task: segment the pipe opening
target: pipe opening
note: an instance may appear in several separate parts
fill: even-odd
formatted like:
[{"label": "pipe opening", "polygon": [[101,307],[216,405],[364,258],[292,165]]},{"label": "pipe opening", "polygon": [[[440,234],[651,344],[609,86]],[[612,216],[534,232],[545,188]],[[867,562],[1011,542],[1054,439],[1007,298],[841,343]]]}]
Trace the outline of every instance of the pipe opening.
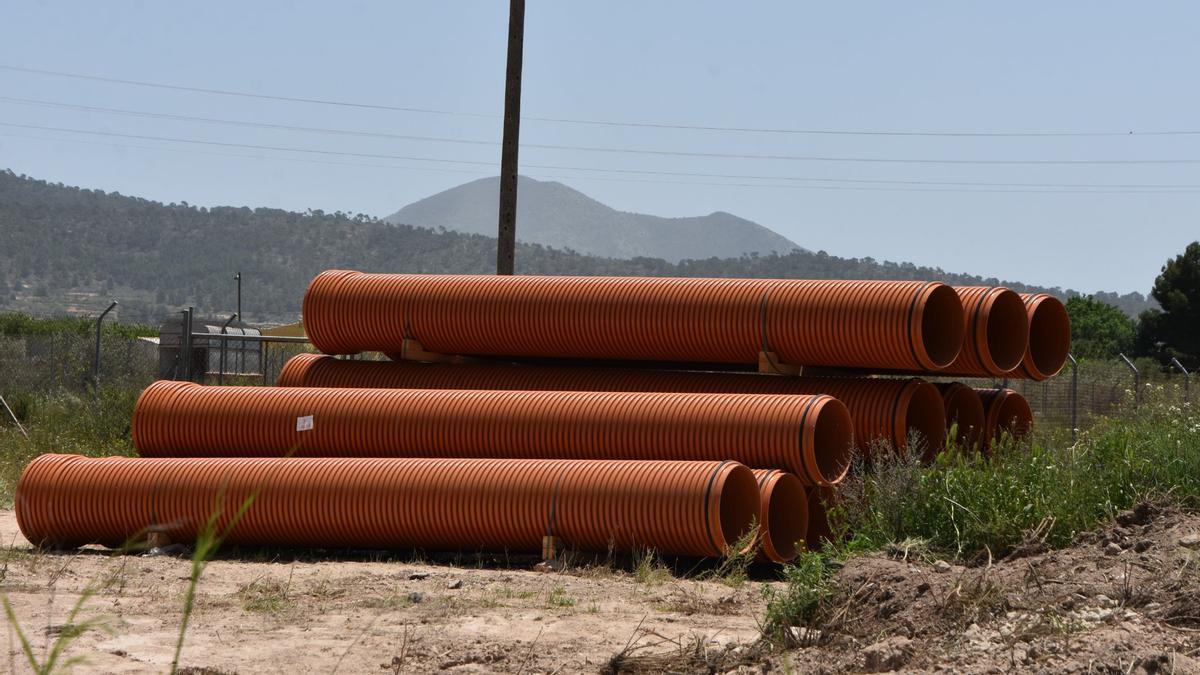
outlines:
[{"label": "pipe opening", "polygon": [[998,439],[1003,432],[1011,435],[1015,440],[1019,440],[1028,434],[1032,426],[1033,418],[1031,409],[1027,401],[1024,397],[1014,393],[1003,397],[1001,401],[997,420],[996,435]]},{"label": "pipe opening", "polygon": [[1047,378],[1059,373],[1065,363],[1070,346],[1071,337],[1069,317],[1062,303],[1055,298],[1043,297],[1034,307],[1029,322],[1029,337],[1028,354],[1037,372],[1032,374]]},{"label": "pipe opening", "polygon": [[905,452],[913,450],[908,445],[910,441],[918,444],[923,461],[930,461],[944,448],[946,423],[942,397],[934,386],[928,382],[918,381],[918,385],[913,387],[905,413],[905,427],[907,436],[905,440]]},{"label": "pipe opening", "polygon": [[766,536],[781,562],[789,561],[799,553],[798,545],[804,542],[808,527],[808,499],[801,481],[792,474],[783,473],[778,475],[772,485],[768,506],[767,529]]},{"label": "pipe opening", "polygon": [[969,387],[957,383],[947,386],[944,390],[947,429],[956,424],[956,431],[955,441],[959,446],[969,449],[975,447],[979,441],[986,422],[985,412],[980,397]]},{"label": "pipe opening", "polygon": [[851,417],[845,405],[837,399],[829,398],[818,405],[814,427],[812,447],[820,477],[827,485],[839,482],[848,472],[853,453],[853,426]]},{"label": "pipe opening", "polygon": [[758,486],[753,473],[746,466],[736,465],[727,474],[721,488],[719,509],[721,534],[724,540],[717,543],[724,547],[730,547],[750,530],[751,523],[757,521],[759,502]]},{"label": "pipe opening", "polygon": [[1025,306],[1019,295],[1010,291],[1005,291],[992,298],[986,321],[986,347],[993,362],[998,369],[1005,372],[1010,371],[1019,366],[1026,352],[1030,333],[1029,322]]},{"label": "pipe opening", "polygon": [[921,327],[921,340],[924,351],[935,367],[942,368],[951,364],[962,350],[965,333],[962,302],[957,292],[951,286],[941,285],[935,287],[928,295],[922,312]]}]

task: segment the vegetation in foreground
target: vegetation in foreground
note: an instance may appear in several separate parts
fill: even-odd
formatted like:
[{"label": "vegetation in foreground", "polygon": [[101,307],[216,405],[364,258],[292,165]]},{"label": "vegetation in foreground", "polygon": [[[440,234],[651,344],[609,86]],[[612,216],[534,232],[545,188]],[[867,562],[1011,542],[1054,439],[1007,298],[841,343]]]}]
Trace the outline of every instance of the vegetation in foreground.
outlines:
[{"label": "vegetation in foreground", "polygon": [[845,531],[855,533],[846,545],[849,550],[877,550],[896,542],[917,539],[943,554],[967,560],[989,555],[999,558],[1030,542],[1030,536],[1051,549],[1067,545],[1080,533],[1143,501],[1171,500],[1185,507],[1200,507],[1200,411],[1195,406],[1164,400],[1163,387],[1151,385],[1146,392],[1148,400],[1135,410],[1130,402],[1118,416],[1100,419],[1094,426],[1081,432],[1075,444],[1035,441],[1029,445],[1006,443],[987,459],[955,452],[944,453],[931,468],[898,459],[877,464],[872,472],[850,479],[840,492],[841,504],[835,511]]},{"label": "vegetation in foreground", "polygon": [[[1200,508],[1200,409],[1168,398],[1162,388],[1151,385],[1138,408],[1131,402],[1114,416],[1100,420],[1071,443],[1045,433],[1028,444],[1003,444],[990,459],[948,451],[929,467],[901,458],[876,462],[871,472],[859,472],[842,487],[832,514],[838,529],[847,535],[841,542],[807,554],[779,571],[783,584],[764,585],[766,610],[761,622],[764,637],[777,645],[796,644],[817,633],[821,619],[820,607],[831,591],[830,576],[850,556],[877,551],[904,550],[971,564],[1000,558],[1019,550],[1027,552],[1069,545],[1076,537],[1144,501],[1169,501],[1186,508]],[[18,474],[28,460],[44,451],[93,455],[132,454],[128,425],[137,391],[104,388],[96,398],[66,394],[20,396],[12,401],[30,436],[27,440],[11,421],[0,422],[0,502],[10,505]]]},{"label": "vegetation in foreground", "polygon": [[843,485],[831,514],[837,529],[846,535],[845,541],[805,555],[781,571],[787,585],[781,590],[768,588],[764,633],[774,641],[793,642],[798,636],[787,627],[814,627],[830,574],[845,557],[862,553],[900,549],[972,564],[1000,558],[1019,550],[1028,553],[1070,545],[1080,533],[1090,530],[1142,502],[1169,501],[1185,508],[1200,508],[1200,408],[1167,400],[1162,387],[1151,386],[1142,404],[1135,409],[1131,401],[1117,416],[1101,419],[1071,444],[1038,437],[1029,445],[1006,443],[987,459],[952,451],[941,455],[931,467],[900,459],[877,462],[870,473],[860,472]]},{"label": "vegetation in foreground", "polygon": [[138,391],[133,389],[101,388],[96,396],[73,393],[61,390],[51,394],[20,393],[6,395],[5,399],[20,422],[20,429],[5,410],[0,409],[0,506],[11,507],[17,481],[24,466],[36,456],[47,453],[74,454],[89,456],[134,455],[130,431],[130,422]]}]

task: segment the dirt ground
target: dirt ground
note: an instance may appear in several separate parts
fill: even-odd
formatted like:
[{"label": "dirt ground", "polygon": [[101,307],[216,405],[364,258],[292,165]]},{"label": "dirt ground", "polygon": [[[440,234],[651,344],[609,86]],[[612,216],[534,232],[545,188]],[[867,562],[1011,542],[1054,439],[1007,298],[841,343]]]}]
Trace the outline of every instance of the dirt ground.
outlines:
[{"label": "dirt ground", "polygon": [[[531,559],[468,558],[427,561],[365,553],[333,556],[310,553],[238,551],[211,563],[203,576],[181,660],[186,673],[216,673],[597,672],[612,668],[645,672],[987,672],[1200,673],[1200,516],[1146,505],[1060,551],[1041,552],[1035,538],[1016,556],[966,567],[930,560],[916,546],[853,559],[834,575],[836,592],[822,607],[823,629],[796,632],[796,646],[772,651],[758,643],[758,622],[763,613],[762,585],[773,577],[767,570],[745,583],[678,577],[648,566],[630,572],[607,565],[570,565],[564,571],[537,571]],[[66,656],[85,658],[75,671],[115,673],[165,672],[170,666],[191,562],[179,557],[112,556],[102,551],[36,552],[21,538],[12,511],[0,511],[0,541],[5,542],[0,583],[39,655],[64,629],[70,607],[89,585],[98,588],[75,621],[99,620],[71,643]],[[6,653],[0,669],[27,671],[11,622],[3,618]]]}]

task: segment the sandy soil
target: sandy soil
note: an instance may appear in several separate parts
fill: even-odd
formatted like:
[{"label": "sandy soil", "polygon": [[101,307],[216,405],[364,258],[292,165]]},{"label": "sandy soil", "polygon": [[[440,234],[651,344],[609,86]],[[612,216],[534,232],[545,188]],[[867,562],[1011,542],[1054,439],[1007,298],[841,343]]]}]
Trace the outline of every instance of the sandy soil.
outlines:
[{"label": "sandy soil", "polygon": [[[1149,507],[1122,515],[1119,522],[1082,537],[1072,549],[1041,553],[1035,540],[1019,555],[966,568],[927,560],[916,549],[855,558],[835,574],[836,592],[823,609],[823,630],[797,633],[796,647],[772,652],[757,643],[763,584],[762,578],[738,585],[616,570],[609,565],[573,565],[564,571],[536,571],[532,559],[445,559],[431,562],[367,553],[332,556],[315,553],[240,551],[210,563],[203,577],[180,665],[194,673],[419,672],[598,672],[617,664],[624,670],[648,672],[829,672],[897,670],[915,672],[1200,672],[1200,516]],[[78,635],[66,655],[85,659],[76,672],[164,672],[170,667],[191,562],[177,557],[112,556],[102,551],[36,552],[21,538],[11,511],[0,511],[0,540],[5,543],[0,583],[39,656],[63,629],[71,606],[87,586],[98,588],[74,623],[93,618],[101,624]],[[0,669],[27,671],[11,622],[5,620],[5,650]]]},{"label": "sandy soil", "polygon": [[[755,618],[762,612],[758,584],[732,588],[722,583],[679,580],[660,572],[641,584],[631,574],[597,566],[563,572],[533,571],[535,560],[479,560],[426,564],[369,553],[337,558],[254,552],[212,561],[204,572],[180,665],[212,672],[269,673],[345,673],[454,671],[595,672],[631,640],[640,645],[672,639],[686,642],[696,633],[718,645],[754,642],[758,634]],[[13,546],[5,555],[2,582],[23,627],[41,650],[53,639],[83,588],[93,583],[102,589],[89,600],[81,618],[101,618],[107,630],[87,631],[71,645],[70,654],[87,656],[81,671],[125,673],[165,672],[171,662],[190,571],[190,560],[172,557],[112,556],[100,550],[66,553],[36,552],[21,538],[12,511],[0,511],[0,541]],[[7,655],[0,666],[21,672],[19,644],[6,626]]]}]

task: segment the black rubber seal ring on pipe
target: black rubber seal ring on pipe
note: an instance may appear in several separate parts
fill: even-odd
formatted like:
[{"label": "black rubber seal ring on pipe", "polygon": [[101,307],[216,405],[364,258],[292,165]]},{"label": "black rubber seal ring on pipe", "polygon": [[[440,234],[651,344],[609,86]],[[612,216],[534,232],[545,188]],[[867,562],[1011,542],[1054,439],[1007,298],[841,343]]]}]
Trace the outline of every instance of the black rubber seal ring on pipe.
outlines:
[{"label": "black rubber seal ring on pipe", "polygon": [[720,555],[724,552],[722,548],[716,545],[712,530],[712,520],[708,511],[712,493],[717,478],[721,470],[731,460],[722,460],[714,469],[706,490],[702,506],[703,510],[704,521],[706,525],[706,533],[712,546],[712,550],[717,552],[716,555]]},{"label": "black rubber seal ring on pipe", "polygon": [[[806,426],[806,421],[809,414],[816,402],[828,397],[824,395],[819,395],[811,398],[806,405],[800,419],[799,442],[799,448],[800,464],[806,477],[812,479],[809,468],[815,468],[819,477],[818,482],[824,479],[823,475],[820,471],[819,467],[810,467],[803,449],[804,445],[803,438]],[[813,452],[815,460],[816,450],[815,446],[816,438],[816,433],[814,428],[814,445]]]},{"label": "black rubber seal ring on pipe", "polygon": [[[907,332],[910,345],[910,351],[918,368],[922,367],[922,362],[917,353],[915,342],[913,337],[912,324],[918,302],[923,292],[932,285],[940,282],[926,282],[923,286],[919,287],[914,295],[912,302],[910,306],[908,320],[909,328]],[[929,358],[930,363],[933,363],[933,359]],[[923,335],[923,326],[922,328],[922,337]]]}]

